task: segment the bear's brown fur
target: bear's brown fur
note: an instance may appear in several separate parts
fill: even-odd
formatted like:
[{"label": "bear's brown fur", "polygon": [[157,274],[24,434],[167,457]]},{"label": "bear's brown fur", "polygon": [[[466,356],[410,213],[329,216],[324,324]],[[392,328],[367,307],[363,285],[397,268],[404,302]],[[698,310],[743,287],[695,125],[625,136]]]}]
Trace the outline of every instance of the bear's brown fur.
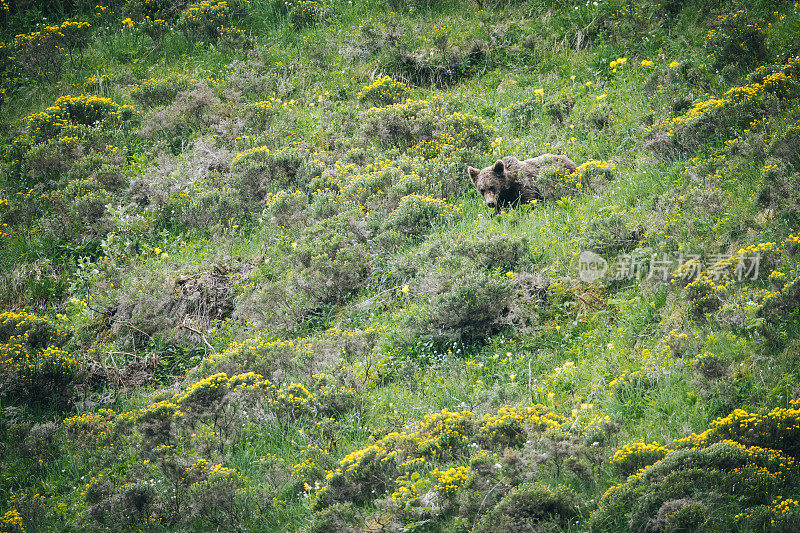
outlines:
[{"label": "bear's brown fur", "polygon": [[483,196],[487,206],[493,208],[509,205],[519,202],[526,203],[542,199],[542,195],[535,183],[535,179],[543,167],[549,165],[559,166],[571,172],[575,172],[576,166],[570,159],[562,155],[544,154],[537,157],[521,161],[511,155],[496,161],[494,165],[479,170],[469,166],[468,173],[474,186]]}]

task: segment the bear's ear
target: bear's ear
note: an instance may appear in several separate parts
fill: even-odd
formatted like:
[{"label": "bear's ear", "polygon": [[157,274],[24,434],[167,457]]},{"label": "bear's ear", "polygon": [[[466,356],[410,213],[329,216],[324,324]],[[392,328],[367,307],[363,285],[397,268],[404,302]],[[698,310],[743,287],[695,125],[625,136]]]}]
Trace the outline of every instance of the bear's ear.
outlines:
[{"label": "bear's ear", "polygon": [[501,176],[504,174],[505,170],[505,166],[502,160],[497,160],[495,164],[494,163],[493,171],[497,174]]},{"label": "bear's ear", "polygon": [[480,171],[477,169],[470,166],[468,168],[468,174],[470,177],[472,181],[473,185],[475,185]]}]

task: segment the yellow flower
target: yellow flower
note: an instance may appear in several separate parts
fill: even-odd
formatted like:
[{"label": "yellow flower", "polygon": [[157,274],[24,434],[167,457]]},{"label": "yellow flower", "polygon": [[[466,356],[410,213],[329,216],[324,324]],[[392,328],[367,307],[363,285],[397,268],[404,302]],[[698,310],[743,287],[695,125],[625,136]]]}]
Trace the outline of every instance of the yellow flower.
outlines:
[{"label": "yellow flower", "polygon": [[534,90],[534,94],[538,96],[543,96],[544,92],[542,88],[538,88]]},{"label": "yellow flower", "polygon": [[401,289],[402,293],[408,293],[409,291],[409,286],[408,284],[404,284]]}]

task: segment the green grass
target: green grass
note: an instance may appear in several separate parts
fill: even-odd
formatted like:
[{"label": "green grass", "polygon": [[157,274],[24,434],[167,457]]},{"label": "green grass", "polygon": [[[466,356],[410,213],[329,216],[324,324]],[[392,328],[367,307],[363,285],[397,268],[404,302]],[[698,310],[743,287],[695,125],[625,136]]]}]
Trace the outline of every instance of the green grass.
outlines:
[{"label": "green grass", "polygon": [[[620,508],[619,516],[664,504],[658,484],[621,478],[608,459],[627,443],[655,441],[674,450],[679,439],[740,408],[755,413],[776,408],[795,409],[797,325],[790,288],[780,293],[788,311],[762,294],[781,290],[772,270],[784,273],[787,288],[799,275],[791,238],[799,208],[790,199],[764,205],[765,164],[783,164],[786,178],[773,184],[786,199],[797,197],[796,168],[765,153],[770,140],[797,122],[798,91],[727,109],[710,134],[682,153],[648,149],[648,126],[681,116],[692,103],[749,83],[746,69],[714,70],[707,42],[717,16],[738,9],[732,2],[711,6],[609,2],[560,6],[548,1],[478,3],[400,1],[325,2],[322,19],[303,27],[273,0],[253,0],[230,23],[245,32],[251,47],[194,42],[175,30],[158,42],[123,26],[128,2],[113,3],[113,15],[98,16],[87,3],[56,14],[39,1],[27,15],[10,9],[0,39],[8,43],[40,20],[88,20],[94,27],[89,42],[54,84],[29,79],[15,63],[1,63],[0,145],[0,285],[7,318],[20,309],[58,323],[73,333],[66,347],[88,371],[68,409],[53,410],[14,396],[15,382],[0,382],[0,531],[163,530],[204,529],[222,512],[224,530],[322,531],[326,512],[339,516],[329,531],[391,522],[410,531],[468,531],[493,509],[497,531],[518,530],[500,499],[524,480],[574,489],[582,511],[573,521],[529,524],[564,531],[617,531],[627,519],[599,521]],[[311,389],[319,373],[355,393],[355,401],[333,412],[287,421],[269,401],[240,402],[242,432],[224,446],[206,446],[195,437],[211,423],[189,428],[179,415],[162,437],[176,447],[153,451],[141,440],[148,430],[136,413],[189,387],[202,375],[188,372],[200,357],[217,358],[252,338],[281,343],[282,350],[258,352],[225,369],[229,376],[259,367],[278,389],[298,382]],[[356,97],[363,87],[384,74],[408,83],[410,99],[450,98],[493,129],[483,148],[435,146],[438,160],[411,161],[388,140],[363,133],[369,106]],[[589,245],[609,245],[611,264],[634,252],[649,258],[730,255],[752,244],[787,241],[781,252],[766,250],[760,280],[732,282],[714,292],[710,303],[728,313],[692,314],[691,287],[641,278],[596,284],[578,282],[578,254]],[[116,129],[76,132],[84,152],[100,161],[80,176],[61,174],[59,183],[37,182],[30,170],[46,164],[10,150],[30,117],[66,94],[81,94],[89,77],[108,76],[92,93],[138,109],[137,119]],[[591,160],[613,162],[612,180],[553,201],[490,211],[467,180],[466,165],[483,168],[502,156],[532,157],[548,152],[565,154],[579,165]],[[330,480],[343,459],[394,432],[416,433],[430,413],[474,412],[476,427],[463,429],[467,452],[453,457],[424,454],[406,442],[369,477],[344,483],[374,484],[381,473],[391,473],[386,493],[377,490],[355,511],[313,507],[322,493],[351,490]],[[255,145],[314,154],[325,169],[322,176],[298,177],[290,159],[269,161],[258,176],[262,193],[277,193],[281,183],[309,183],[308,204],[292,204],[275,224],[272,209],[247,197],[257,185],[242,183],[232,157]],[[695,498],[709,513],[686,530],[772,530],[734,516],[800,494],[797,472],[790,468],[781,490],[755,490],[765,501],[719,502],[690,484],[672,499]],[[479,420],[509,407],[541,404],[566,420],[557,431],[521,426],[523,445],[509,451],[478,434]],[[391,498],[401,474],[414,472],[434,485],[431,471],[472,464],[471,477],[449,504],[411,503],[402,509]],[[749,5],[746,15],[760,24],[769,55],[757,64],[782,66],[799,51],[791,36],[800,16],[792,3]],[[57,191],[74,179],[102,179],[102,166],[117,170],[123,184],[105,183],[115,200],[97,220],[83,219]],[[458,212],[410,235],[394,232],[390,215],[408,192],[441,198]],[[170,512],[171,476],[200,459],[237,471],[238,492],[209,474],[195,480],[218,500],[212,513],[186,480],[178,514]],[[143,109],[130,95],[135,83],[178,75],[207,81],[210,91],[183,94],[170,106]],[[224,185],[235,192],[233,218],[206,223],[166,209]],[[512,291],[499,311],[481,307],[452,327],[446,319],[480,298],[479,290],[452,304],[459,287],[478,275]],[[488,235],[528,242],[519,257],[484,260],[462,251]],[[73,415],[94,415],[105,407],[121,416],[95,441],[63,421]],[[267,128],[250,127],[246,105],[274,97],[294,104],[278,109]],[[0,371],[14,380],[19,349],[14,337],[0,337]],[[136,479],[155,486],[138,509],[125,492]],[[52,459],[41,463],[43,423],[54,420]],[[232,313],[222,320],[208,315],[218,297],[230,302]],[[667,517],[657,507],[649,516],[679,528],[685,510]],[[329,188],[331,212],[316,211],[317,188]],[[411,155],[428,124],[412,117]],[[796,458],[783,444],[797,437],[793,428],[785,439],[759,442]],[[382,175],[365,167],[375,160],[402,161]],[[521,283],[529,273],[548,281],[539,294]],[[621,245],[610,240],[621,224],[635,238]],[[748,142],[747,156],[730,151],[729,138]],[[502,467],[479,469],[481,449]],[[800,517],[797,510],[779,518],[788,532]],[[84,491],[103,476],[111,483],[95,495]],[[160,361],[155,371],[136,369],[143,357]],[[224,283],[209,274],[219,265],[229,269]],[[712,354],[719,366],[705,366],[696,356]],[[193,291],[181,292],[188,279],[204,279]],[[383,183],[370,194],[352,185]],[[561,449],[574,458],[554,466]],[[796,66],[788,86],[800,84]],[[758,310],[779,309],[765,319]]]}]

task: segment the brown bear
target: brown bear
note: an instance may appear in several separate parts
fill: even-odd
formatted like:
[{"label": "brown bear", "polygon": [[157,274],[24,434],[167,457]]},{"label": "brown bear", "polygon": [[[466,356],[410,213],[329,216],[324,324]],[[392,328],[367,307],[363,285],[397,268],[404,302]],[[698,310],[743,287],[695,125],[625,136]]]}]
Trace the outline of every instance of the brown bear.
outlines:
[{"label": "brown bear", "polygon": [[543,199],[543,195],[537,187],[535,180],[542,168],[548,165],[559,166],[571,172],[576,172],[576,165],[564,155],[544,154],[537,157],[521,161],[511,155],[496,161],[494,165],[479,170],[472,167],[468,167],[468,173],[476,189],[483,195],[486,205],[491,208],[497,208],[519,202],[526,203]]}]

